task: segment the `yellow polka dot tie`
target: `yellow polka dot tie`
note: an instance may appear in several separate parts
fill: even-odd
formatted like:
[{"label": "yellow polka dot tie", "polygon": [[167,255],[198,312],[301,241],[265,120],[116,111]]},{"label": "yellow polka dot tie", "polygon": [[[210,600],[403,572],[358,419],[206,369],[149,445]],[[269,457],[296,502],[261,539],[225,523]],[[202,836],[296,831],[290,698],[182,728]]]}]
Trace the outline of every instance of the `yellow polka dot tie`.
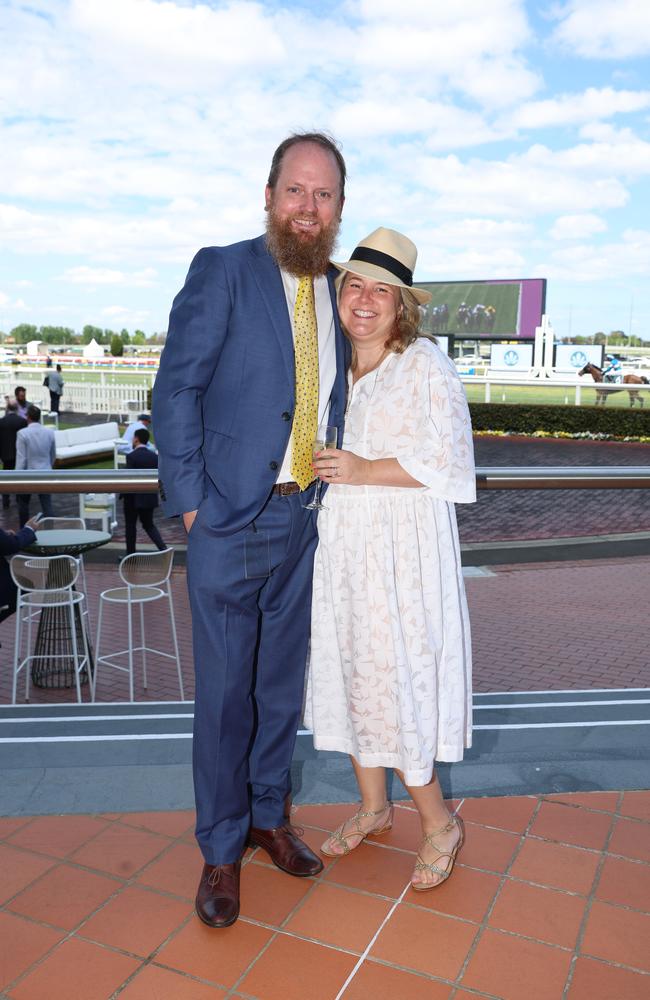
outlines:
[{"label": "yellow polka dot tie", "polygon": [[303,490],[315,479],[312,467],[312,445],[316,438],[318,425],[319,371],[317,325],[314,298],[313,282],[311,277],[301,277],[299,281],[294,311],[295,393],[295,406],[292,433],[291,475]]}]

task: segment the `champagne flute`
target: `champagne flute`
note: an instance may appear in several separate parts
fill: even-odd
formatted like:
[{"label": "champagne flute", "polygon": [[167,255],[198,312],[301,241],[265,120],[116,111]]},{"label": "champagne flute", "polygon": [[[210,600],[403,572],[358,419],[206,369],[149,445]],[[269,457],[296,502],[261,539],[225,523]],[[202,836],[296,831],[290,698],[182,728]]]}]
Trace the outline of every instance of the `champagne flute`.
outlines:
[{"label": "champagne flute", "polygon": [[[338,427],[331,425],[322,425],[317,432],[317,436],[312,445],[312,453],[314,457],[323,450],[329,448],[336,448],[338,439]],[[318,477],[313,498],[310,503],[303,505],[305,509],[316,510],[327,510],[326,506],[320,501],[321,479]]]}]

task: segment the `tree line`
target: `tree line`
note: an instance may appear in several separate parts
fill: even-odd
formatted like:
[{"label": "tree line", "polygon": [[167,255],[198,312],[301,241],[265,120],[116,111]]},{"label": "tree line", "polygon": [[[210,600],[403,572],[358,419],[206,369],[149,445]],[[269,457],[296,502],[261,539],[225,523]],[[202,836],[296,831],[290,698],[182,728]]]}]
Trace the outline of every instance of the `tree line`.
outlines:
[{"label": "tree line", "polygon": [[111,347],[119,342],[123,346],[130,344],[141,346],[148,344],[163,344],[166,334],[158,333],[148,336],[141,330],[135,330],[131,335],[125,327],[119,332],[109,329],[104,329],[91,325],[86,325],[80,333],[68,327],[47,325],[38,326],[25,323],[21,323],[9,331],[9,335],[0,332],[0,342],[5,342],[10,338],[17,345],[39,340],[49,345],[86,345],[94,339],[97,343]]}]

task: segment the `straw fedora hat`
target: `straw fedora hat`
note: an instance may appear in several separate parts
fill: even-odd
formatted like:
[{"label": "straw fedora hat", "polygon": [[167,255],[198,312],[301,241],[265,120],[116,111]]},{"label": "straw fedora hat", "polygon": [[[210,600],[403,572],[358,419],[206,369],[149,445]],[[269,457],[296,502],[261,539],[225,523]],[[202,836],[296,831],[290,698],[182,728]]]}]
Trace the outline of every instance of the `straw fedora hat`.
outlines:
[{"label": "straw fedora hat", "polygon": [[430,301],[432,293],[413,286],[413,274],[417,258],[417,249],[414,243],[407,237],[394,230],[381,227],[374,231],[359,243],[346,263],[332,262],[339,270],[374,279],[395,286],[408,289],[421,305]]}]

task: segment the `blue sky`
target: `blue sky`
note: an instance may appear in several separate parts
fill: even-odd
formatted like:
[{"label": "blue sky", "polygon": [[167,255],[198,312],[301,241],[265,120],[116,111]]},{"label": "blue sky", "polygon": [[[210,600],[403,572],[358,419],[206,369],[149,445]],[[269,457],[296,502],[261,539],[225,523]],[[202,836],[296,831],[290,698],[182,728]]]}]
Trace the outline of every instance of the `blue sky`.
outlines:
[{"label": "blue sky", "polygon": [[527,277],[548,278],[547,313],[559,336],[623,328],[650,339],[650,6],[640,0],[573,0],[550,3],[519,0],[346,0],[332,3],[165,0],[0,0],[0,330],[22,322],[164,331],[172,298],[182,283],[192,255],[202,245],[231,243],[263,231],[263,190],[273,149],[292,129],[328,129],[341,143],[350,173],[339,251],[342,256],[378,224],[401,229],[419,245],[419,280]]}]

